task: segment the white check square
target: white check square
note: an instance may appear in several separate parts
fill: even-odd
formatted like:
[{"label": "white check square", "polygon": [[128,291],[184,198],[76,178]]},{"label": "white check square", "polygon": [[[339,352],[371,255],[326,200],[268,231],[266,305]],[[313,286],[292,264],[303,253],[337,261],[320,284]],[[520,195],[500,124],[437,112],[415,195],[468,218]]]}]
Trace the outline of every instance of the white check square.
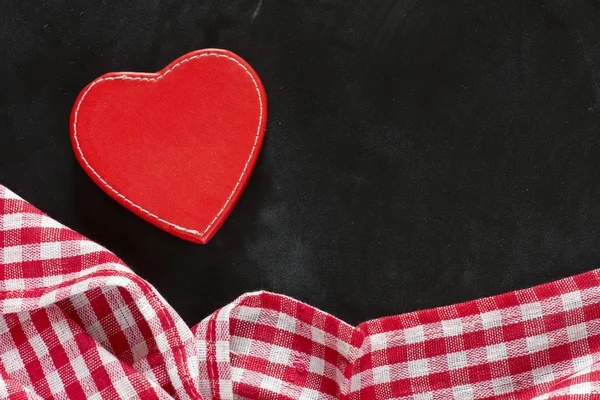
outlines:
[{"label": "white check square", "polygon": [[459,335],[463,333],[462,325],[462,321],[459,319],[454,319],[452,320],[446,320],[442,321],[442,326],[444,334],[446,337]]},{"label": "white check square", "polygon": [[534,303],[529,303],[521,305],[521,311],[523,319],[524,320],[529,320],[542,317],[542,310],[541,305],[538,301]]},{"label": "white check square", "polygon": [[537,336],[527,337],[526,340],[527,349],[530,354],[543,350],[547,350],[549,346],[548,342],[548,338],[546,334],[542,334]]},{"label": "white check square", "polygon": [[571,326],[567,326],[566,330],[568,336],[569,342],[572,342],[584,339],[588,337],[587,331],[585,323],[581,323],[576,325]]},{"label": "white check square", "polygon": [[376,384],[380,384],[387,383],[391,382],[390,375],[390,371],[389,366],[381,366],[373,369],[373,375],[374,383]]},{"label": "white check square", "polygon": [[568,293],[561,295],[561,298],[564,310],[567,311],[583,307],[583,303],[581,297],[580,292],[575,292]]},{"label": "white check square", "polygon": [[448,368],[452,370],[455,369],[463,368],[468,365],[467,364],[467,356],[466,352],[462,351],[462,352],[449,353],[447,356],[448,366]]},{"label": "white check square", "polygon": [[513,392],[514,391],[513,386],[512,379],[509,375],[505,377],[498,378],[492,380],[492,385],[494,392],[495,395],[500,395]]},{"label": "white check square", "polygon": [[409,376],[412,377],[416,377],[426,375],[428,374],[428,360],[426,359],[420,359],[422,360],[410,361],[408,362],[408,366]]},{"label": "white check square", "polygon": [[500,344],[491,345],[486,347],[487,358],[490,362],[502,360],[507,359],[507,351],[506,347],[504,343],[498,343]]},{"label": "white check square", "polygon": [[410,344],[415,343],[422,342],[425,340],[425,336],[424,331],[422,326],[416,326],[418,327],[408,328],[404,331],[405,335],[406,343]]},{"label": "white check square", "polygon": [[482,323],[484,328],[485,329],[489,329],[495,327],[501,326],[502,324],[502,317],[501,312],[496,310],[497,311],[492,311],[481,314]]},{"label": "white check square", "polygon": [[545,383],[550,382],[554,380],[554,376],[552,368],[550,366],[547,366],[532,370],[533,380],[535,385],[539,385]]}]

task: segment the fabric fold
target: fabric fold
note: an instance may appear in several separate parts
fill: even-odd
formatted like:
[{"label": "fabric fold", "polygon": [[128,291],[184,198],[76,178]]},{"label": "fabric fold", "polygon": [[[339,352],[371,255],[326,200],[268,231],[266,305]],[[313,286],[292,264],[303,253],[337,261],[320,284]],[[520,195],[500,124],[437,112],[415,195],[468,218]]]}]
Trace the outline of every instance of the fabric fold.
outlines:
[{"label": "fabric fold", "polygon": [[[33,393],[44,398],[179,398],[183,399],[202,398],[197,391],[198,369],[195,344],[191,331],[153,287],[134,273],[109,251],[51,219],[7,189],[0,186],[0,307],[2,314],[0,325],[0,355],[4,374],[22,385],[24,394]],[[0,396],[11,397],[16,394],[8,391],[11,386],[6,384],[4,393],[0,384]]]}]

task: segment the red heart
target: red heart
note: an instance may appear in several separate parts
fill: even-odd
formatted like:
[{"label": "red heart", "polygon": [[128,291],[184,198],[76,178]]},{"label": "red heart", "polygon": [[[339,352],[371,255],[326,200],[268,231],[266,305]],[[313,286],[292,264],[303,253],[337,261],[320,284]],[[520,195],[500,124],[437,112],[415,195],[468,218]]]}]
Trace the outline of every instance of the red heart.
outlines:
[{"label": "red heart", "polygon": [[121,204],[153,224],[180,237],[204,244],[211,238],[228,216],[246,184],[256,161],[262,143],[266,121],[266,95],[256,72],[237,55],[225,50],[207,49],[187,54],[157,73],[109,73],[93,81],[79,95],[71,115],[71,139],[76,156],[84,169],[99,186]]}]

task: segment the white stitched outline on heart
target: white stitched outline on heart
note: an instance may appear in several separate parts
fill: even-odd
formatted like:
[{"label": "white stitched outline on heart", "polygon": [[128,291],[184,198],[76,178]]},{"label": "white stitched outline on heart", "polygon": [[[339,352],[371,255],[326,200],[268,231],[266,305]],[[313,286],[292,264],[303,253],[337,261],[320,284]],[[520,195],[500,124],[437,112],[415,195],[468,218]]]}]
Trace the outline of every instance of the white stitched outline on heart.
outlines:
[{"label": "white stitched outline on heart", "polygon": [[[260,134],[263,118],[263,111],[262,96],[257,81],[249,70],[237,60],[227,55],[216,53],[206,53],[187,58],[179,62],[160,75],[152,78],[132,77],[125,75],[102,78],[94,82],[90,86],[84,93],[78,103],[75,112],[73,124],[73,135],[76,146],[80,156],[83,161],[89,169],[109,190],[129,204],[150,216],[176,229],[203,237],[223,212],[228,205],[248,170],[248,166],[253,157]],[[244,70],[252,80],[257,93],[260,108],[258,125],[256,134],[250,154],[245,164],[241,174],[227,200],[206,228],[201,232],[197,230],[186,228],[165,220],[136,204],[120,193],[109,184],[94,170],[85,157],[81,149],[77,136],[77,120],[80,107],[88,93],[94,86],[103,81],[116,80],[129,80],[136,81],[157,82],[172,71],[181,65],[192,60],[212,56],[225,58],[232,61]]]}]

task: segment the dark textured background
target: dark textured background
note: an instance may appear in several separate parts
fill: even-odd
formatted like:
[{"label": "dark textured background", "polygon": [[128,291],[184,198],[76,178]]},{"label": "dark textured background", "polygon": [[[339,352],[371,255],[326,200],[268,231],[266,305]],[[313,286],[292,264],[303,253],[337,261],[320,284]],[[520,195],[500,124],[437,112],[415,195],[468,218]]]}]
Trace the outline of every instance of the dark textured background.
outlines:
[{"label": "dark textured background", "polygon": [[[482,0],[463,1],[315,0],[162,1],[0,1],[0,182],[54,217],[111,249],[159,289],[190,325],[248,290],[267,289],[299,298],[353,323],[381,316],[447,304],[533,285],[587,270],[600,264],[600,167],[598,125],[600,118],[600,10],[597,2]],[[269,122],[261,156],[245,193],[222,229],[206,247],[186,242],[157,229],[120,206],[92,183],[76,162],[69,141],[69,112],[79,91],[94,78],[108,71],[157,71],[185,52],[204,47],[225,47],[243,56],[261,76],[269,98]]]}]

